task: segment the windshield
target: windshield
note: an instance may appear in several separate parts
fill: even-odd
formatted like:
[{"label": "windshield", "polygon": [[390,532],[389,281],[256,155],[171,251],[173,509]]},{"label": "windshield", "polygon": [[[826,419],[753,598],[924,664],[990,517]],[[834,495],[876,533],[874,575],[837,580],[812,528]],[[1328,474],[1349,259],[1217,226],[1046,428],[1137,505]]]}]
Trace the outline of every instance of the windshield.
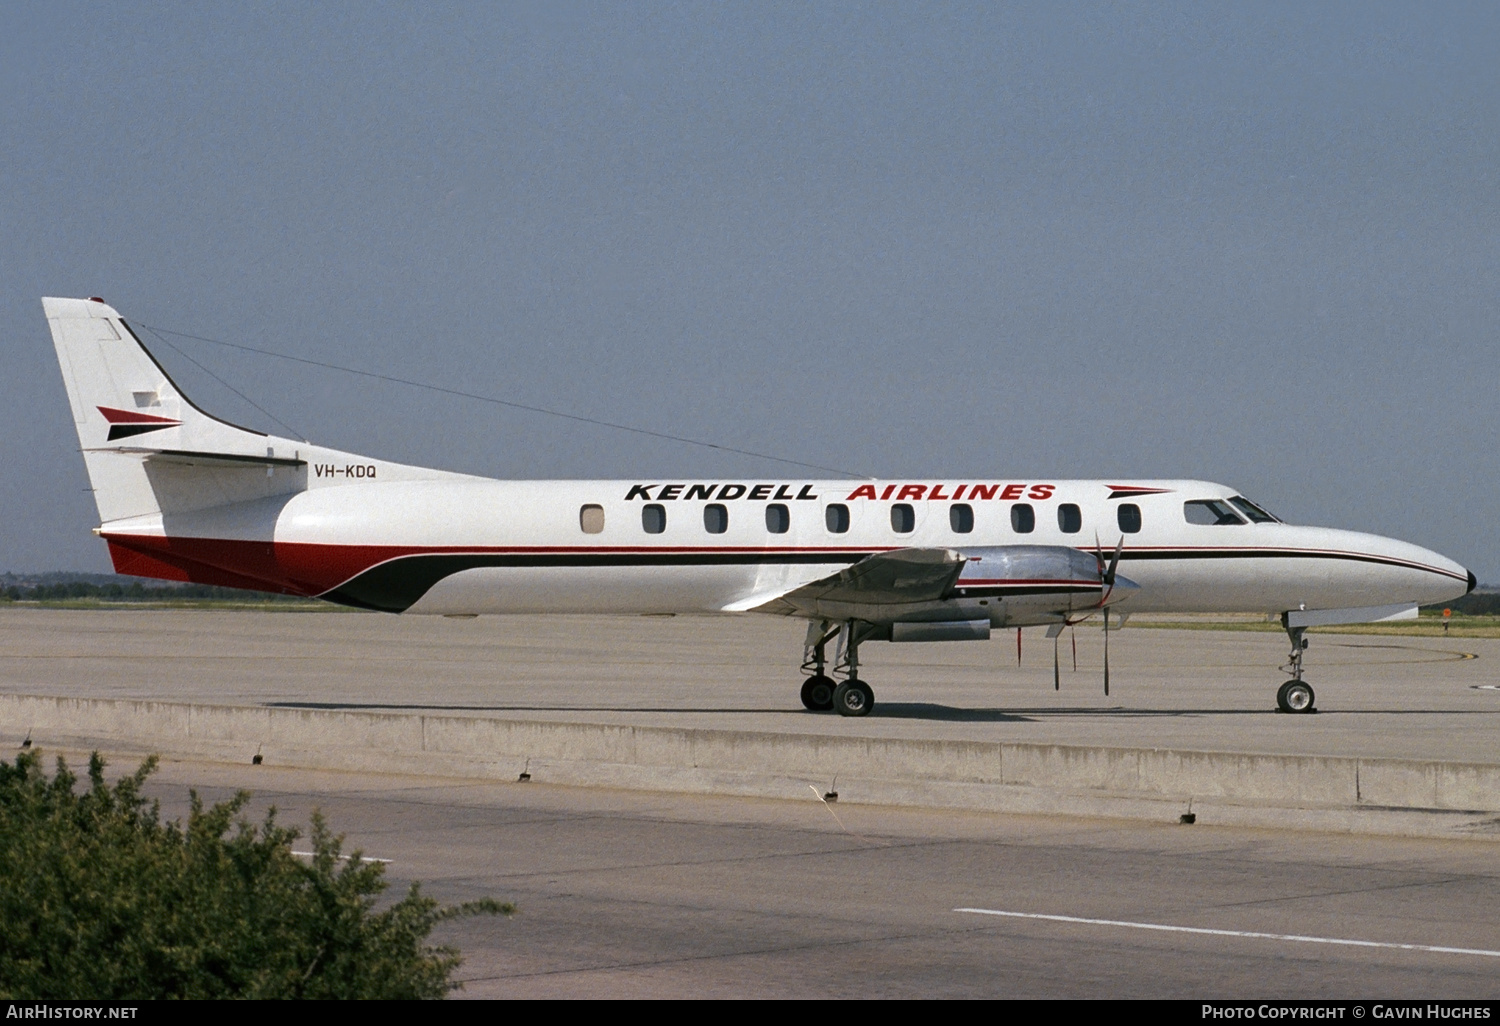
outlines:
[{"label": "windshield", "polygon": [[1279,519],[1268,513],[1258,506],[1242,496],[1234,496],[1229,501],[1254,523],[1280,523]]}]

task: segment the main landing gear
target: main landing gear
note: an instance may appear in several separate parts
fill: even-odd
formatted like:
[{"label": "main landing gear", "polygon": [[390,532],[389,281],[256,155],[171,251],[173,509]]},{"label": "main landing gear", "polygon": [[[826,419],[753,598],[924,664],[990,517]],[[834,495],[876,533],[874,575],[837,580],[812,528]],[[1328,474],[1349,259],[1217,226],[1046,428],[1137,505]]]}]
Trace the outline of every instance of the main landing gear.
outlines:
[{"label": "main landing gear", "polygon": [[[874,706],[874,694],[869,685],[858,679],[858,646],[875,632],[875,626],[852,620],[836,626],[827,621],[813,621],[809,623],[802,669],[813,673],[804,682],[801,689],[801,698],[805,707],[812,711],[835,711],[844,716],[867,716]],[[834,673],[843,673],[846,678],[840,683],[826,673],[826,645],[835,638],[839,639]]]},{"label": "main landing gear", "polygon": [[1315,694],[1311,686],[1302,680],[1302,665],[1303,655],[1308,646],[1308,642],[1304,635],[1307,627],[1292,627],[1288,622],[1288,615],[1284,613],[1282,620],[1292,645],[1289,663],[1281,668],[1292,674],[1292,678],[1282,684],[1277,693],[1277,706],[1280,713],[1315,713]]}]

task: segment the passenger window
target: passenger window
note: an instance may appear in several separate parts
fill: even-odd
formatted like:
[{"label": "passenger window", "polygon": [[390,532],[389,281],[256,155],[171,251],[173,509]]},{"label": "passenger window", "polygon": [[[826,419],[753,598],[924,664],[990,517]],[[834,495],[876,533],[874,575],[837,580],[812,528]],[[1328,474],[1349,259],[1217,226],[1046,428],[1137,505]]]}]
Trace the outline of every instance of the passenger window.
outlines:
[{"label": "passenger window", "polygon": [[1059,505],[1057,514],[1059,529],[1064,533],[1078,533],[1082,527],[1081,511],[1079,506],[1070,503]]},{"label": "passenger window", "polygon": [[659,534],[664,532],[666,524],[666,514],[663,505],[653,503],[645,505],[642,509],[642,522],[643,530],[649,534]]},{"label": "passenger window", "polygon": [[713,534],[722,534],[727,531],[728,523],[728,515],[727,508],[721,504],[714,503],[705,506],[703,511],[704,525],[707,532]]},{"label": "passenger window", "polygon": [[1184,503],[1185,520],[1190,524],[1212,526],[1243,525],[1244,522],[1228,503],[1221,500],[1192,500]]},{"label": "passenger window", "polygon": [[972,507],[967,504],[953,504],[949,509],[950,528],[955,533],[972,533],[974,525],[974,517]]},{"label": "passenger window", "polygon": [[890,516],[892,529],[897,533],[912,533],[915,528],[915,514],[912,505],[905,503],[897,503],[892,506]]},{"label": "passenger window", "polygon": [[848,507],[843,504],[829,504],[825,510],[825,516],[827,528],[830,533],[847,533],[850,527],[850,515]]},{"label": "passenger window", "polygon": [[599,534],[604,530],[605,519],[603,507],[597,504],[586,504],[580,508],[580,526],[584,534]]},{"label": "passenger window", "polygon": [[1138,505],[1130,503],[1123,503],[1117,507],[1117,521],[1120,532],[1128,534],[1138,533],[1141,529],[1142,520],[1141,511]]},{"label": "passenger window", "polygon": [[1013,531],[1017,533],[1031,533],[1035,527],[1035,515],[1033,507],[1029,504],[1018,503],[1011,506],[1010,514]]},{"label": "passenger window", "polygon": [[789,510],[786,505],[777,503],[768,505],[765,512],[766,528],[769,533],[778,534],[788,533],[790,522]]}]

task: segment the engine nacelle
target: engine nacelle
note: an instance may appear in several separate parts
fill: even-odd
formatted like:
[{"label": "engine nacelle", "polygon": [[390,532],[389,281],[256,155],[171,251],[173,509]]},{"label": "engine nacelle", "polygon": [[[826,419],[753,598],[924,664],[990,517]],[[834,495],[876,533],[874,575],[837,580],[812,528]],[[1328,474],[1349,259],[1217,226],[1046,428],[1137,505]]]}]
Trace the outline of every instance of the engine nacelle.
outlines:
[{"label": "engine nacelle", "polygon": [[998,600],[999,608],[991,615],[994,623],[1039,622],[1081,614],[1098,608],[1107,593],[1110,606],[1127,600],[1139,586],[1117,574],[1112,588],[1105,587],[1097,554],[1062,546],[1016,545],[962,549],[968,561],[955,584],[953,597],[966,605],[974,599]]}]

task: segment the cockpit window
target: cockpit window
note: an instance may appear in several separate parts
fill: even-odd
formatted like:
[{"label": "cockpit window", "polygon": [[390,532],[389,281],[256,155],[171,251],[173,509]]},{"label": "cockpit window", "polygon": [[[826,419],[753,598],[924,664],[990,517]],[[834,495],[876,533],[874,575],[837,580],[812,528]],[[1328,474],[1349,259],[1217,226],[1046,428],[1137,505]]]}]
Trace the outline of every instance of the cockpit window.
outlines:
[{"label": "cockpit window", "polygon": [[1229,501],[1253,523],[1279,523],[1279,520],[1242,496],[1234,496]]},{"label": "cockpit window", "polygon": [[1214,526],[1243,525],[1245,522],[1226,501],[1214,499],[1188,501],[1184,503],[1185,518],[1189,524]]}]

